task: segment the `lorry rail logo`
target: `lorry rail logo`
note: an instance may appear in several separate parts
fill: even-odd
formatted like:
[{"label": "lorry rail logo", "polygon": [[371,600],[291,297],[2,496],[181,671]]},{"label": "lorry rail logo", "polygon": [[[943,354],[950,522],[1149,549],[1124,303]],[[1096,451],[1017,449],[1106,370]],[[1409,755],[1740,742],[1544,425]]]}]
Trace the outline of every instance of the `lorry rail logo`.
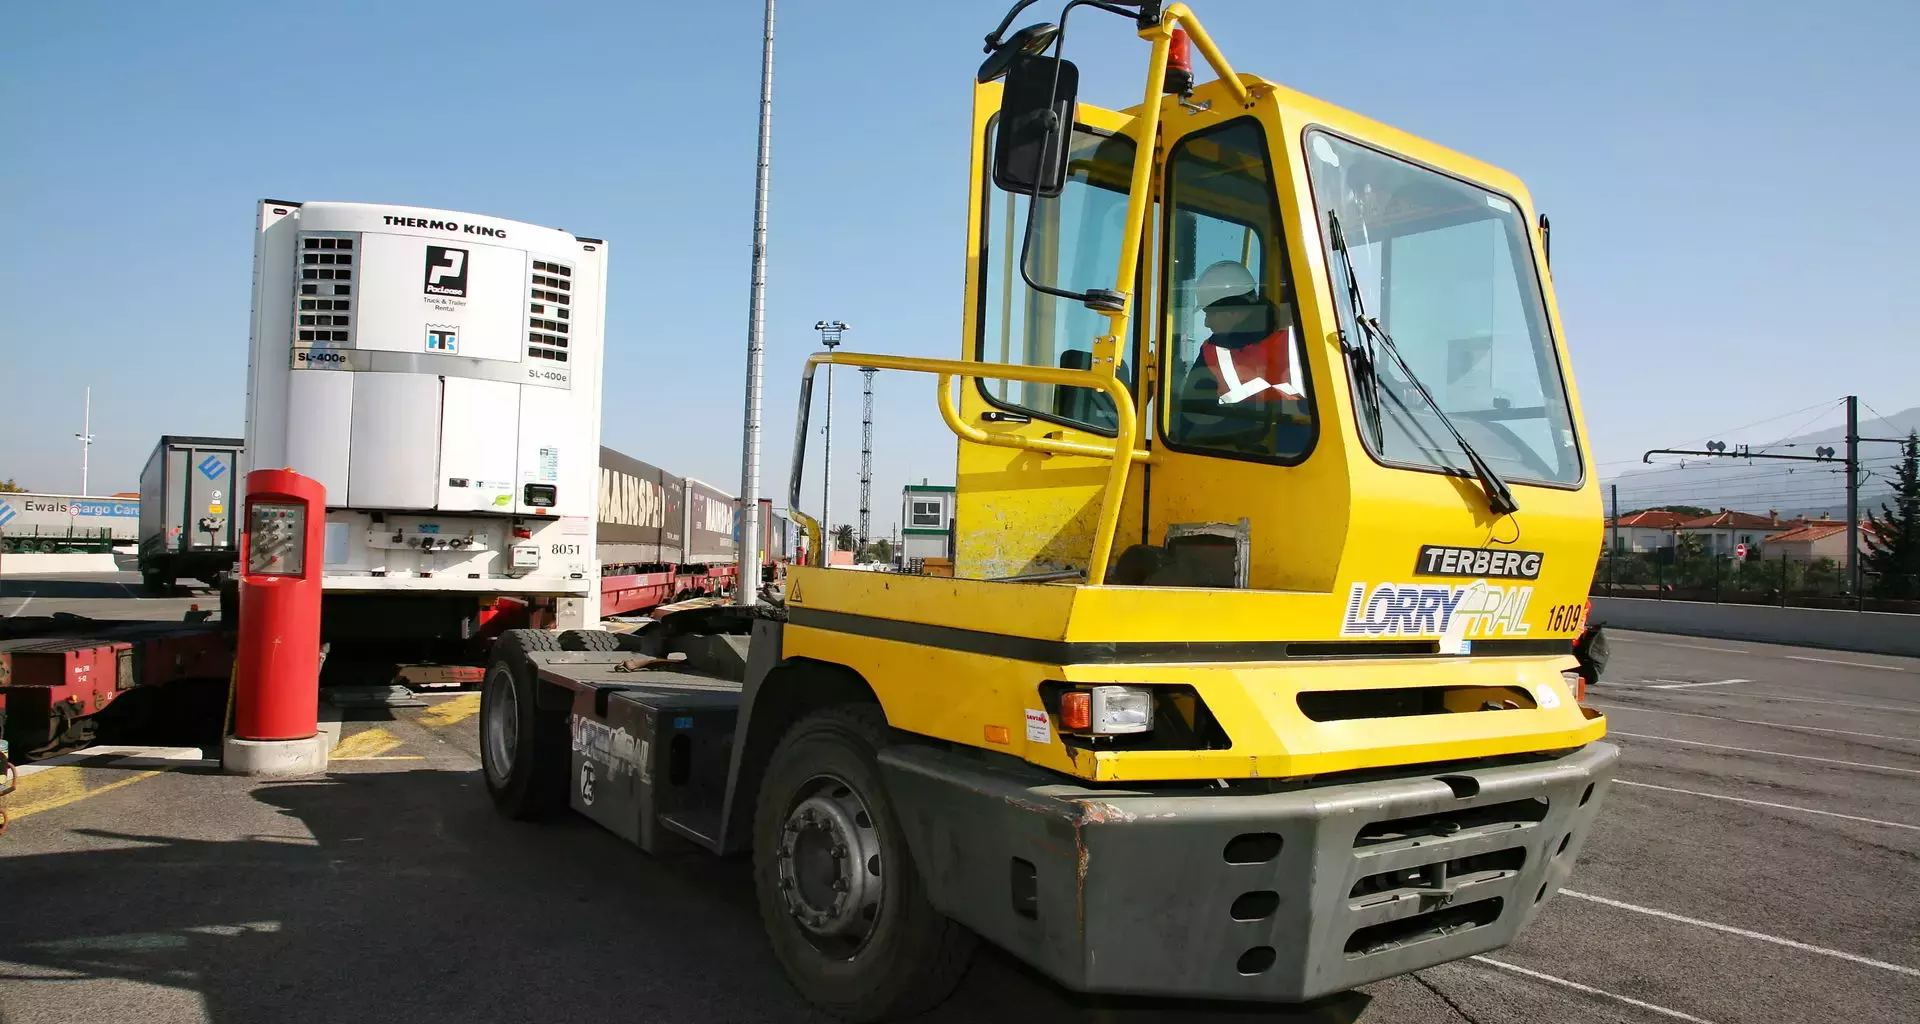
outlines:
[{"label": "lorry rail logo", "polygon": [[428,244],[427,248],[424,293],[428,295],[451,297],[465,297],[467,293],[468,267],[468,250]]},{"label": "lorry rail logo", "polygon": [[210,455],[200,463],[197,468],[208,480],[215,480],[222,476],[227,470],[225,463],[216,455]]},{"label": "lorry rail logo", "polygon": [[17,515],[16,510],[9,504],[0,500],[0,526],[3,526]]},{"label": "lorry rail logo", "polygon": [[456,328],[449,326],[427,325],[426,349],[431,352],[440,352],[450,354],[458,354],[458,333]]},{"label": "lorry rail logo", "polygon": [[1531,585],[1498,585],[1479,580],[1464,584],[1352,583],[1340,635],[1347,637],[1389,636],[1420,637],[1445,635],[1456,625],[1455,635],[1464,637],[1523,636],[1531,631],[1524,617],[1534,589]]}]

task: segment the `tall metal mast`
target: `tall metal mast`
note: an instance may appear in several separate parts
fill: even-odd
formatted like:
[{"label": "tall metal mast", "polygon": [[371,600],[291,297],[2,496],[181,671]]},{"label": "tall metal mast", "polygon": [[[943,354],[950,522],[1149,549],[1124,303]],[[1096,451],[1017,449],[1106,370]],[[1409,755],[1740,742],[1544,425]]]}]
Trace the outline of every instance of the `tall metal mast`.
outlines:
[{"label": "tall metal mast", "polygon": [[[824,564],[831,564],[834,530],[831,521],[831,491],[833,423],[833,366],[830,362],[826,375],[826,408],[825,412],[821,527],[823,536],[823,549],[830,554]],[[844,332],[850,329],[850,325],[838,320],[816,322],[815,328],[821,335],[823,345],[831,352],[841,344]]]},{"label": "tall metal mast", "polygon": [[873,380],[878,368],[863,366],[860,370],[864,377],[863,400],[863,421],[858,532],[858,548],[865,551],[870,541],[871,514],[870,501],[872,477],[873,433]]},{"label": "tall metal mast", "polygon": [[772,84],[774,57],[775,1],[766,0],[764,9],[763,50],[750,295],[750,319],[743,438],[741,534],[737,552],[735,603],[749,606],[757,603],[761,575],[760,468],[764,334],[765,269],[769,184]]},{"label": "tall metal mast", "polygon": [[80,493],[83,497],[88,496],[90,449],[94,439],[90,429],[90,385],[86,390],[85,402],[83,414],[83,431],[73,436],[81,441],[82,451]]}]

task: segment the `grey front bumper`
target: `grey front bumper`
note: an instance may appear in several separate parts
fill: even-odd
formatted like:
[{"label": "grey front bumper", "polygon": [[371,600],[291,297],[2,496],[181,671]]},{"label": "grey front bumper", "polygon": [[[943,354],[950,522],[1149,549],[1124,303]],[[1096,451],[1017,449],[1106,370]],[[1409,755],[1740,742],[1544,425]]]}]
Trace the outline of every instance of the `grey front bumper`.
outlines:
[{"label": "grey front bumper", "polygon": [[1547,895],[1564,882],[1602,802],[1619,749],[1598,742],[1554,759],[1254,794],[1168,794],[1081,787],[1023,766],[1001,767],[959,754],[914,745],[891,748],[880,755],[889,789],[931,901],[942,911],[1077,991],[1298,1002],[1501,947],[1514,939]]}]

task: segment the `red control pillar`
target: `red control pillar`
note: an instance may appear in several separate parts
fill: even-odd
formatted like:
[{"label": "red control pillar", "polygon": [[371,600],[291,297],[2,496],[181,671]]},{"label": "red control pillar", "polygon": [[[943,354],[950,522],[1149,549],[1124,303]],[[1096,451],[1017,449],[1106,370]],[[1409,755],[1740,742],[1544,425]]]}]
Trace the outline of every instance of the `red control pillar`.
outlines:
[{"label": "red control pillar", "polygon": [[325,769],[327,741],[317,732],[321,589],[325,518],[325,489],[316,481],[285,468],[252,471],[247,478],[245,531],[241,540],[241,567],[235,689],[235,736],[227,741],[224,759],[228,770],[250,774],[305,774]]}]

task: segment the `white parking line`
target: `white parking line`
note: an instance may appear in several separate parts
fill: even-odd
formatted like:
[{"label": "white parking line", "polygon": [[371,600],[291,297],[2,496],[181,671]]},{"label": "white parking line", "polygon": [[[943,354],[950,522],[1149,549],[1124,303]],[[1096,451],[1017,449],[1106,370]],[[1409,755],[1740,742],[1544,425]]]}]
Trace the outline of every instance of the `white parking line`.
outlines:
[{"label": "white parking line", "polygon": [[28,590],[25,599],[6,617],[11,618],[16,616],[28,606],[37,594],[38,591]]},{"label": "white parking line", "polygon": [[1920,742],[1920,737],[1906,737],[1846,730],[1725,717],[1698,713],[1691,713],[1588,701],[1588,706],[1614,711],[1623,711],[1693,718],[1794,730],[1807,731],[1904,742]]},{"label": "white parking line", "polygon": [[1835,759],[1711,743],[1701,741],[1643,734],[1628,733],[1609,730],[1608,735],[1668,742],[1708,748],[1781,757],[1852,767],[1920,775],[1920,769],[1913,769],[1841,760]]},{"label": "white parking line", "polygon": [[1614,641],[1713,651],[1722,653],[1749,654],[1758,653],[1748,650],[1682,642],[1654,640],[1636,637],[1616,636],[1609,634],[1608,639],[1610,643]]},{"label": "white parking line", "polygon": [[1920,831],[1920,825],[1895,822],[1845,814],[1805,807],[1751,799],[1620,779],[1614,779],[1616,785],[1641,788],[1770,808],[1832,817],[1888,827]]},{"label": "white parking line", "polygon": [[1681,689],[1730,685],[1750,682],[1753,680],[1738,678],[1718,681],[1700,682],[1671,683],[1662,685],[1652,685],[1647,688],[1660,690]]},{"label": "white parking line", "polygon": [[1900,672],[1910,671],[1907,667],[1808,656],[1784,655],[1789,660],[1803,661]]},{"label": "white parking line", "polygon": [[1713,1024],[1707,1020],[1687,1013],[1596,988],[1566,979],[1510,964],[1481,955],[1474,955],[1472,960],[1538,980],[1567,987],[1584,993],[1614,1000],[1679,1020],[1700,1024]]},{"label": "white parking line", "polygon": [[[1677,693],[1667,695],[1675,698],[1701,700],[1721,700],[1734,697],[1801,703],[1811,703],[1860,709],[1906,713],[1920,713],[1920,706],[1893,706],[1790,696],[1756,691],[1731,691],[1723,695],[1698,695]],[[1648,687],[1626,687],[1630,689],[1645,689]]]},{"label": "white parking line", "polygon": [[1738,927],[1726,925],[1562,888],[1558,893],[1570,897],[1680,923],[1688,924],[1864,965],[1912,977],[1920,977],[1920,969],[1892,963]]}]

